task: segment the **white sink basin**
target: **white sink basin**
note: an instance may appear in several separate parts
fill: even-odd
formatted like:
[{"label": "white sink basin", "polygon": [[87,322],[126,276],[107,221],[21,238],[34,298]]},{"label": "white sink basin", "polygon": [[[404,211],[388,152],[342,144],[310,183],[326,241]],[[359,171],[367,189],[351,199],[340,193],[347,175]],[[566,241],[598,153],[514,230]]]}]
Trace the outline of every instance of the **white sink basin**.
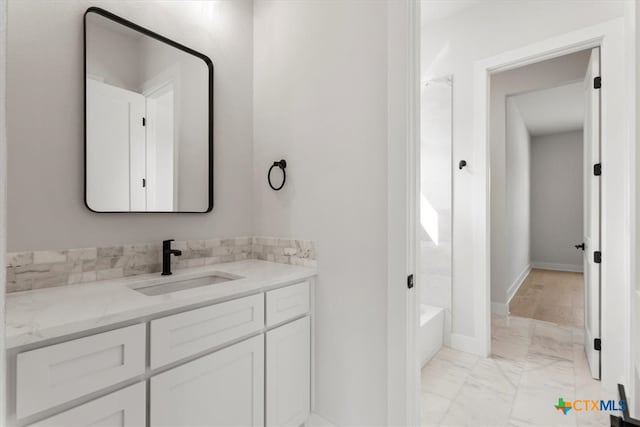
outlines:
[{"label": "white sink basin", "polygon": [[166,279],[159,282],[141,284],[132,286],[131,288],[136,291],[148,296],[154,296],[166,294],[194,288],[213,285],[239,279],[243,277],[223,273],[212,273],[205,276],[187,279],[176,278],[175,280]]}]

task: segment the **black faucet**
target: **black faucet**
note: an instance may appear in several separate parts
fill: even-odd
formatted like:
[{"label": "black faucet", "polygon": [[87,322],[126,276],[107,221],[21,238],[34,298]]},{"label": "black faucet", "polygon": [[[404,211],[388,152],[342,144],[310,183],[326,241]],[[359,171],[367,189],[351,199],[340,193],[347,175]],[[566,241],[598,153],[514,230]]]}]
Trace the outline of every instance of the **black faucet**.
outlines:
[{"label": "black faucet", "polygon": [[162,261],[162,275],[172,275],[171,268],[171,255],[179,256],[183,255],[182,254],[181,250],[171,249],[171,243],[174,239],[163,240]]}]

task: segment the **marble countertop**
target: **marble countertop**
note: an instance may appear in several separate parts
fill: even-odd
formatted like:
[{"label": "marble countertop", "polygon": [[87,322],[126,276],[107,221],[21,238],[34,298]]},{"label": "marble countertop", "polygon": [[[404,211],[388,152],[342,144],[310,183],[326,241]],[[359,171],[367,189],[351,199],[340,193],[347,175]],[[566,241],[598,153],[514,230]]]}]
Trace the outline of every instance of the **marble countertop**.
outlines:
[{"label": "marble countertop", "polygon": [[[312,277],[317,269],[255,260],[242,261],[178,270],[172,276],[165,278],[156,273],[90,283],[12,293],[6,295],[6,348],[10,349],[47,340],[137,319],[191,306],[214,303],[256,293]],[[147,296],[132,289],[159,281],[175,281],[198,277],[215,272],[224,273],[243,277],[236,280],[155,296]]]}]

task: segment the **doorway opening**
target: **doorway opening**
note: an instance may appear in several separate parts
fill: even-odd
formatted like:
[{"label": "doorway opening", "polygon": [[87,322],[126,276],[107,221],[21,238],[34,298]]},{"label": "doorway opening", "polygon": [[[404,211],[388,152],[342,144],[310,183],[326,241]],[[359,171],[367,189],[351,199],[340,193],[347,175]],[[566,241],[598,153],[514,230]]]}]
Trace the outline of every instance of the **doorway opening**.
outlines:
[{"label": "doorway opening", "polygon": [[490,80],[491,238],[491,312],[497,316],[512,315],[551,323],[563,327],[574,327],[583,337],[584,352],[593,378],[600,378],[600,114],[600,49],[596,47],[491,75]]},{"label": "doorway opening", "polygon": [[[417,419],[417,400],[426,425],[451,424],[483,425],[508,424],[517,419],[540,424],[563,424],[560,420],[543,422],[548,413],[549,396],[523,403],[518,385],[525,377],[523,367],[536,367],[535,358],[527,360],[530,345],[537,351],[544,343],[566,357],[565,362],[574,363],[569,357],[572,350],[579,355],[584,382],[612,400],[618,397],[618,383],[633,384],[630,380],[635,367],[631,351],[635,328],[630,316],[635,297],[628,297],[634,272],[635,249],[629,215],[635,196],[635,112],[632,100],[636,78],[629,72],[633,59],[627,54],[632,46],[625,36],[626,20],[617,18],[578,28],[560,27],[555,31],[523,39],[505,32],[498,46],[476,43],[475,32],[467,30],[473,22],[471,10],[443,26],[422,26],[420,74],[422,80],[453,74],[453,134],[451,167],[453,171],[453,216],[451,310],[451,328],[449,340],[421,370],[422,388],[407,386],[406,391],[411,397],[406,412]],[[600,89],[602,175],[599,179],[602,191],[601,220],[603,231],[601,245],[573,241],[571,246],[585,244],[585,248],[601,247],[598,267],[603,291],[595,294],[600,302],[592,314],[601,313],[600,327],[601,347],[600,381],[593,379],[594,375],[585,359],[586,344],[591,344],[594,353],[596,341],[577,328],[563,325],[565,332],[555,334],[544,327],[551,322],[515,316],[492,316],[491,273],[492,230],[490,134],[490,83],[493,75],[588,50],[599,48],[602,80]],[[409,301],[406,319],[408,335],[407,358],[416,357],[415,365],[409,360],[406,378],[418,380],[418,356],[419,300],[424,282],[421,278],[418,258],[419,246],[410,240],[408,246],[410,255],[409,272],[417,274],[417,291]],[[420,191],[415,191],[420,174],[410,173],[409,183],[408,224],[414,241],[420,235],[419,222],[412,219],[411,212],[419,213]],[[509,409],[487,411],[486,402],[473,410],[470,403],[501,392]],[[498,340],[520,358],[511,377],[504,365],[510,361],[495,356]],[[557,377],[528,374],[524,382],[542,380],[558,385]],[[563,382],[575,395],[578,388],[578,377],[567,376]],[[596,251],[589,250],[582,254],[596,265]],[[495,372],[495,378],[482,380],[482,370]],[[420,152],[419,138],[409,148]],[[509,309],[505,298],[501,302],[506,313]],[[574,365],[566,368],[564,372],[577,371]],[[521,337],[520,345],[507,343]],[[467,161],[462,170],[457,167],[462,160]],[[575,421],[575,414],[561,419]],[[506,383],[494,379],[507,376]],[[418,98],[417,86],[412,93]],[[513,96],[527,93],[519,90]]]},{"label": "doorway opening", "polygon": [[[599,265],[593,253],[599,251],[600,227],[600,188],[596,165],[599,161],[599,89],[592,84],[599,73],[599,50],[596,46],[489,75],[489,125],[490,165],[491,355],[485,358],[448,347],[451,305],[442,307],[444,338],[428,341],[423,318],[419,326],[418,347],[437,348],[432,354],[421,349],[421,413],[423,425],[499,425],[525,423],[540,425],[560,425],[564,422],[606,424],[608,413],[575,413],[570,415],[548,410],[551,397],[600,395],[600,357],[593,347],[594,339],[599,338],[600,316]],[[445,295],[440,305],[450,301],[451,247],[441,244],[452,231],[441,223],[452,213],[434,205],[438,191],[452,191],[441,182],[466,165],[456,164],[451,157],[450,141],[442,130],[448,104],[433,89],[429,101],[422,100],[421,179],[421,219],[420,295],[421,315],[432,323],[437,316],[426,316],[425,304]],[[446,171],[436,170],[425,158],[447,164]],[[437,172],[439,180],[424,175]],[[491,412],[486,410],[489,400],[493,406]],[[435,228],[434,217],[442,222]]]}]

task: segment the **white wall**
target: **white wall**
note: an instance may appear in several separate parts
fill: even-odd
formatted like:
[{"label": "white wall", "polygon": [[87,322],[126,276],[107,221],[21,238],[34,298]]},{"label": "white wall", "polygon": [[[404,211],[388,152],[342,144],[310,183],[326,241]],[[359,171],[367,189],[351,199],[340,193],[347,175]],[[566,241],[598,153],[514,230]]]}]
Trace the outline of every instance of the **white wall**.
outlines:
[{"label": "white wall", "polygon": [[[9,159],[8,176],[8,247],[9,251],[66,248],[153,241],[165,238],[187,239],[249,235],[253,233],[252,205],[252,98],[253,22],[251,1],[138,1],[134,2],[10,0],[8,5],[9,33],[7,83]],[[215,68],[214,108],[215,119],[214,142],[214,211],[204,215],[166,214],[93,214],[83,205],[83,167],[82,14],[90,5],[97,5],[206,54],[213,60]]]},{"label": "white wall", "polygon": [[[356,1],[312,1],[298,2],[257,0],[254,5],[254,156],[256,233],[316,240],[319,251],[319,278],[316,293],[315,407],[319,414],[340,425],[382,425],[386,423],[387,389],[386,375],[387,245],[387,7],[386,2]],[[271,163],[281,158],[287,159],[287,184],[281,192],[274,192],[267,186],[266,173]]]},{"label": "white wall", "polygon": [[[510,95],[562,85],[570,82],[583,80],[586,72],[589,51],[583,51],[492,75],[490,82],[491,86],[490,113],[491,173],[491,298],[495,308],[502,306],[501,313],[507,312],[505,306],[526,275],[530,264],[529,211],[529,160],[528,149],[529,137],[522,118]],[[512,117],[515,123],[509,122]]]},{"label": "white wall", "polygon": [[88,48],[87,53],[87,74],[104,83],[140,93],[141,81],[143,77],[143,59],[142,39],[138,33],[119,24],[115,23],[100,15],[92,13],[87,15],[86,39]]},{"label": "white wall", "polygon": [[[468,161],[481,154],[476,152],[473,146],[473,62],[478,60],[540,40],[622,16],[623,12],[623,3],[604,1],[553,2],[528,1],[508,2],[483,2],[448,18],[433,23],[427,28],[423,28],[422,39],[422,63],[423,77],[453,74],[455,83],[454,94],[454,160],[464,159]],[[473,267],[481,246],[469,245],[468,238],[480,224],[473,224],[480,207],[473,204],[472,189],[477,180],[483,179],[479,171],[475,171],[473,162],[469,162],[469,167],[454,176],[454,258],[466,261],[454,263],[453,304],[453,332],[469,337],[475,337],[474,312],[470,307],[479,307],[481,301],[474,301],[474,286],[476,282]],[[490,32],[486,24],[490,22]]]},{"label": "white wall", "polygon": [[563,133],[541,136],[534,136],[531,141],[531,259],[534,267],[546,267],[582,271],[583,252],[575,249],[574,245],[580,244],[583,240],[583,131],[572,131]]}]

